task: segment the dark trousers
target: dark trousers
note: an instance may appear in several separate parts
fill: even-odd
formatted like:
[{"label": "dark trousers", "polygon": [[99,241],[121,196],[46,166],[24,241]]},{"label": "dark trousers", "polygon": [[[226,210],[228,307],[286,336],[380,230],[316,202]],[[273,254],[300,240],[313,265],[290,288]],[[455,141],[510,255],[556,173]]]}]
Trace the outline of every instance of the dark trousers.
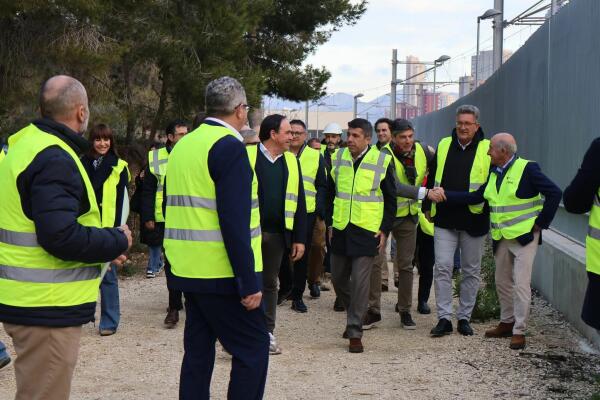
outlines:
[{"label": "dark trousers", "polygon": [[268,366],[269,337],[267,331],[263,308],[248,311],[241,305],[239,296],[190,293],[185,293],[186,318],[184,334],[184,356],[181,369],[180,382],[180,400],[197,400],[210,398],[210,385],[215,359],[215,342],[217,338],[223,346],[232,356],[232,365],[228,390],[228,399],[258,400],[263,398]]},{"label": "dark trousers", "polygon": [[302,258],[292,264],[289,257],[289,249],[286,249],[286,253],[283,257],[279,273],[279,293],[283,294],[291,291],[292,297],[295,300],[301,299],[306,287],[308,272],[308,262],[312,241],[313,228],[316,220],[316,213],[309,213],[307,216],[307,235],[304,254]]},{"label": "dark trousers", "polygon": [[171,271],[171,267],[169,261],[165,258],[165,275],[167,282],[168,293],[169,299],[169,306],[168,304],[169,309],[182,310],[183,308],[183,302],[182,300],[183,294],[181,291],[172,289],[169,284],[169,277],[173,277]]},{"label": "dark trousers", "polygon": [[434,245],[433,236],[426,235],[419,226],[417,229],[417,266],[419,274],[418,301],[421,302],[426,302],[428,301],[433,280],[433,267],[435,262]]}]

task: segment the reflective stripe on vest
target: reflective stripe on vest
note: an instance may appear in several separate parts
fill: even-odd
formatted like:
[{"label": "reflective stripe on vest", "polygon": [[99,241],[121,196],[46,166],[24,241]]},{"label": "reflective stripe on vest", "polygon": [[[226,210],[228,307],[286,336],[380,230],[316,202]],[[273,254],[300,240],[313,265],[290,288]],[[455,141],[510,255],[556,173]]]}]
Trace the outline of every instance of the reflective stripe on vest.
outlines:
[{"label": "reflective stripe on vest", "polygon": [[164,218],[162,206],[164,197],[163,190],[165,179],[168,163],[169,153],[166,147],[153,150],[148,153],[149,171],[154,175],[157,180],[157,187],[155,197],[155,209],[154,214],[155,222],[164,222]]},{"label": "reflective stripe on vest", "polygon": [[517,158],[506,172],[498,191],[497,188],[497,173],[492,173],[489,178],[484,195],[490,206],[491,235],[494,240],[507,239],[513,239],[527,233],[531,232],[537,217],[543,206],[543,202],[539,193],[534,197],[526,199],[521,199],[515,196],[525,168],[530,161]]},{"label": "reflective stripe on vest", "polygon": [[[478,142],[478,146],[476,150],[476,154],[471,168],[469,182],[469,192],[477,191],[488,179],[491,159],[487,153],[489,149],[490,141],[486,139],[483,139]],[[434,183],[435,188],[441,186],[445,164],[450,146],[452,142],[452,137],[444,137],[439,143],[436,155],[437,159],[437,166]],[[484,203],[468,206],[471,213],[480,215],[483,211]],[[431,216],[436,215],[436,204],[432,202],[431,209]]]},{"label": "reflective stripe on vest", "polygon": [[313,213],[316,209],[316,199],[317,191],[315,185],[316,178],[319,166],[320,158],[321,157],[318,151],[305,145],[299,158],[302,174],[306,203],[307,213]]},{"label": "reflective stripe on vest", "polygon": [[51,146],[60,147],[73,159],[85,188],[90,208],[87,212],[76,219],[78,223],[87,227],[101,227],[101,219],[93,188],[87,174],[76,153],[64,142],[57,137],[39,130],[35,125],[31,124],[9,138],[11,155],[4,160],[0,172],[0,182],[2,189],[0,193],[0,203],[3,209],[0,215],[0,304],[21,308],[42,307],[73,307],[96,302],[100,280],[100,263],[87,264],[82,262],[61,260],[48,253],[38,244],[34,222],[24,214],[20,195],[17,186],[17,178],[31,163],[39,153]]},{"label": "reflective stripe on vest", "polygon": [[[417,174],[415,180],[414,186],[420,187],[422,185],[427,169],[427,159],[424,151],[422,147],[419,143],[415,143],[415,151],[414,162]],[[403,217],[409,215],[417,215],[420,208],[417,201],[409,198],[401,197],[397,197],[397,206],[396,217]],[[393,157],[395,168],[395,179],[398,184],[411,185],[406,174],[404,166],[400,160],[396,157],[388,144],[383,147],[382,151],[385,151]]]},{"label": "reflective stripe on vest", "polygon": [[[199,128],[181,138],[169,156],[168,168],[169,186],[166,202],[166,214],[164,247],[171,266],[172,273],[179,278],[202,279],[234,278],[234,273],[223,240],[217,210],[216,189],[208,168],[208,154],[216,142],[230,135],[235,137],[232,131],[224,127],[202,124]],[[251,246],[254,258],[254,271],[262,271],[261,238],[256,176],[253,176],[251,191],[251,204],[249,233]]]},{"label": "reflective stripe on vest", "polygon": [[590,214],[588,225],[588,230],[586,238],[586,267],[587,271],[595,274],[600,275],[600,188],[595,195],[594,200]]},{"label": "reflective stripe on vest", "polygon": [[385,175],[392,157],[372,146],[364,156],[355,173],[350,151],[346,148],[340,149],[332,161],[332,177],[335,183],[336,195],[334,202],[333,221],[333,227],[341,231],[350,223],[372,232],[378,232],[382,220],[384,207],[383,196],[380,185]]},{"label": "reflective stripe on vest", "polygon": [[[298,162],[295,156],[291,152],[286,152],[283,154],[288,173],[288,177],[286,185],[286,189],[284,201],[284,210],[285,228],[288,230],[293,230],[295,214],[297,209],[298,195],[298,189],[300,177],[300,172],[298,168]],[[255,171],[258,148],[260,146],[247,146],[247,150],[251,167]]]},{"label": "reflective stripe on vest", "polygon": [[102,201],[101,207],[102,223],[102,227],[112,227],[121,225],[119,220],[115,222],[117,206],[122,208],[122,204],[117,205],[116,203],[118,195],[117,191],[117,187],[120,181],[121,173],[127,169],[128,181],[132,178],[131,177],[128,167],[128,163],[121,159],[118,159],[117,165],[113,166],[111,173],[103,184]]}]

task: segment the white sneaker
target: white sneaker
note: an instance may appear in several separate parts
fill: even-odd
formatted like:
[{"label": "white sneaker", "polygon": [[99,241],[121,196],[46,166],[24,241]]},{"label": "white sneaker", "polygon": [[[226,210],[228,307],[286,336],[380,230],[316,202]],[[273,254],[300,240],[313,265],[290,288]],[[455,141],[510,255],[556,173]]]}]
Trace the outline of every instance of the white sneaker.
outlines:
[{"label": "white sneaker", "polygon": [[281,349],[278,345],[275,336],[271,333],[269,331],[269,337],[270,341],[269,352],[270,355],[277,355],[282,353]]}]

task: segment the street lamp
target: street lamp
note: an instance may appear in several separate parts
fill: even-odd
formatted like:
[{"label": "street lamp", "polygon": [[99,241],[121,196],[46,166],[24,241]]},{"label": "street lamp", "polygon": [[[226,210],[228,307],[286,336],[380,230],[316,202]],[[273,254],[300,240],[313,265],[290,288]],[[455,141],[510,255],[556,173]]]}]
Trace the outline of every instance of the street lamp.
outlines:
[{"label": "street lamp", "polygon": [[365,94],[359,93],[354,96],[353,111],[353,117],[356,118],[357,116],[357,108],[358,98],[365,96],[363,95]]},{"label": "street lamp", "polygon": [[479,56],[480,34],[480,21],[483,20],[489,19],[502,14],[502,12],[496,9],[489,9],[482,15],[477,17],[477,36],[476,55],[475,78],[475,88],[479,87],[478,86],[478,74]]},{"label": "street lamp", "polygon": [[316,129],[317,139],[319,136],[319,107],[322,106],[326,105],[326,103],[324,102],[319,102],[315,105],[317,106],[316,125]]},{"label": "street lamp", "polygon": [[442,64],[447,61],[452,57],[445,55],[443,55],[434,61],[434,67],[433,71],[434,75],[433,82],[433,111],[437,111],[436,90],[436,75],[437,67],[442,65]]}]

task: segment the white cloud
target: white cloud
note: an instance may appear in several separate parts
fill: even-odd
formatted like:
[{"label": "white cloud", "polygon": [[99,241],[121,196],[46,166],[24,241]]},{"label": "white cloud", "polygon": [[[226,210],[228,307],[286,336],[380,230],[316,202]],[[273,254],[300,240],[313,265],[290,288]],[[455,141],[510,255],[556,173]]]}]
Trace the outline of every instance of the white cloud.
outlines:
[{"label": "white cloud", "polygon": [[[319,48],[316,53],[308,58],[307,63],[326,66],[332,73],[332,77],[328,83],[328,92],[345,92],[352,93],[363,91],[367,100],[389,91],[389,83],[391,79],[391,57],[393,48],[398,48],[398,59],[403,59],[408,55],[416,55],[422,60],[433,60],[443,54],[451,56],[452,60],[438,70],[438,80],[458,80],[458,77],[470,72],[470,56],[475,53],[476,29],[476,16],[494,5],[492,0],[370,0],[365,14],[355,26],[344,27],[334,34],[329,42]],[[522,11],[531,5],[532,0],[505,0],[505,15],[508,19]],[[491,22],[482,20],[481,29],[481,50],[491,48]],[[515,47],[524,41],[533,30],[526,30],[507,42]],[[405,74],[401,64],[398,71],[401,79]],[[366,89],[380,87],[370,91]]]}]

